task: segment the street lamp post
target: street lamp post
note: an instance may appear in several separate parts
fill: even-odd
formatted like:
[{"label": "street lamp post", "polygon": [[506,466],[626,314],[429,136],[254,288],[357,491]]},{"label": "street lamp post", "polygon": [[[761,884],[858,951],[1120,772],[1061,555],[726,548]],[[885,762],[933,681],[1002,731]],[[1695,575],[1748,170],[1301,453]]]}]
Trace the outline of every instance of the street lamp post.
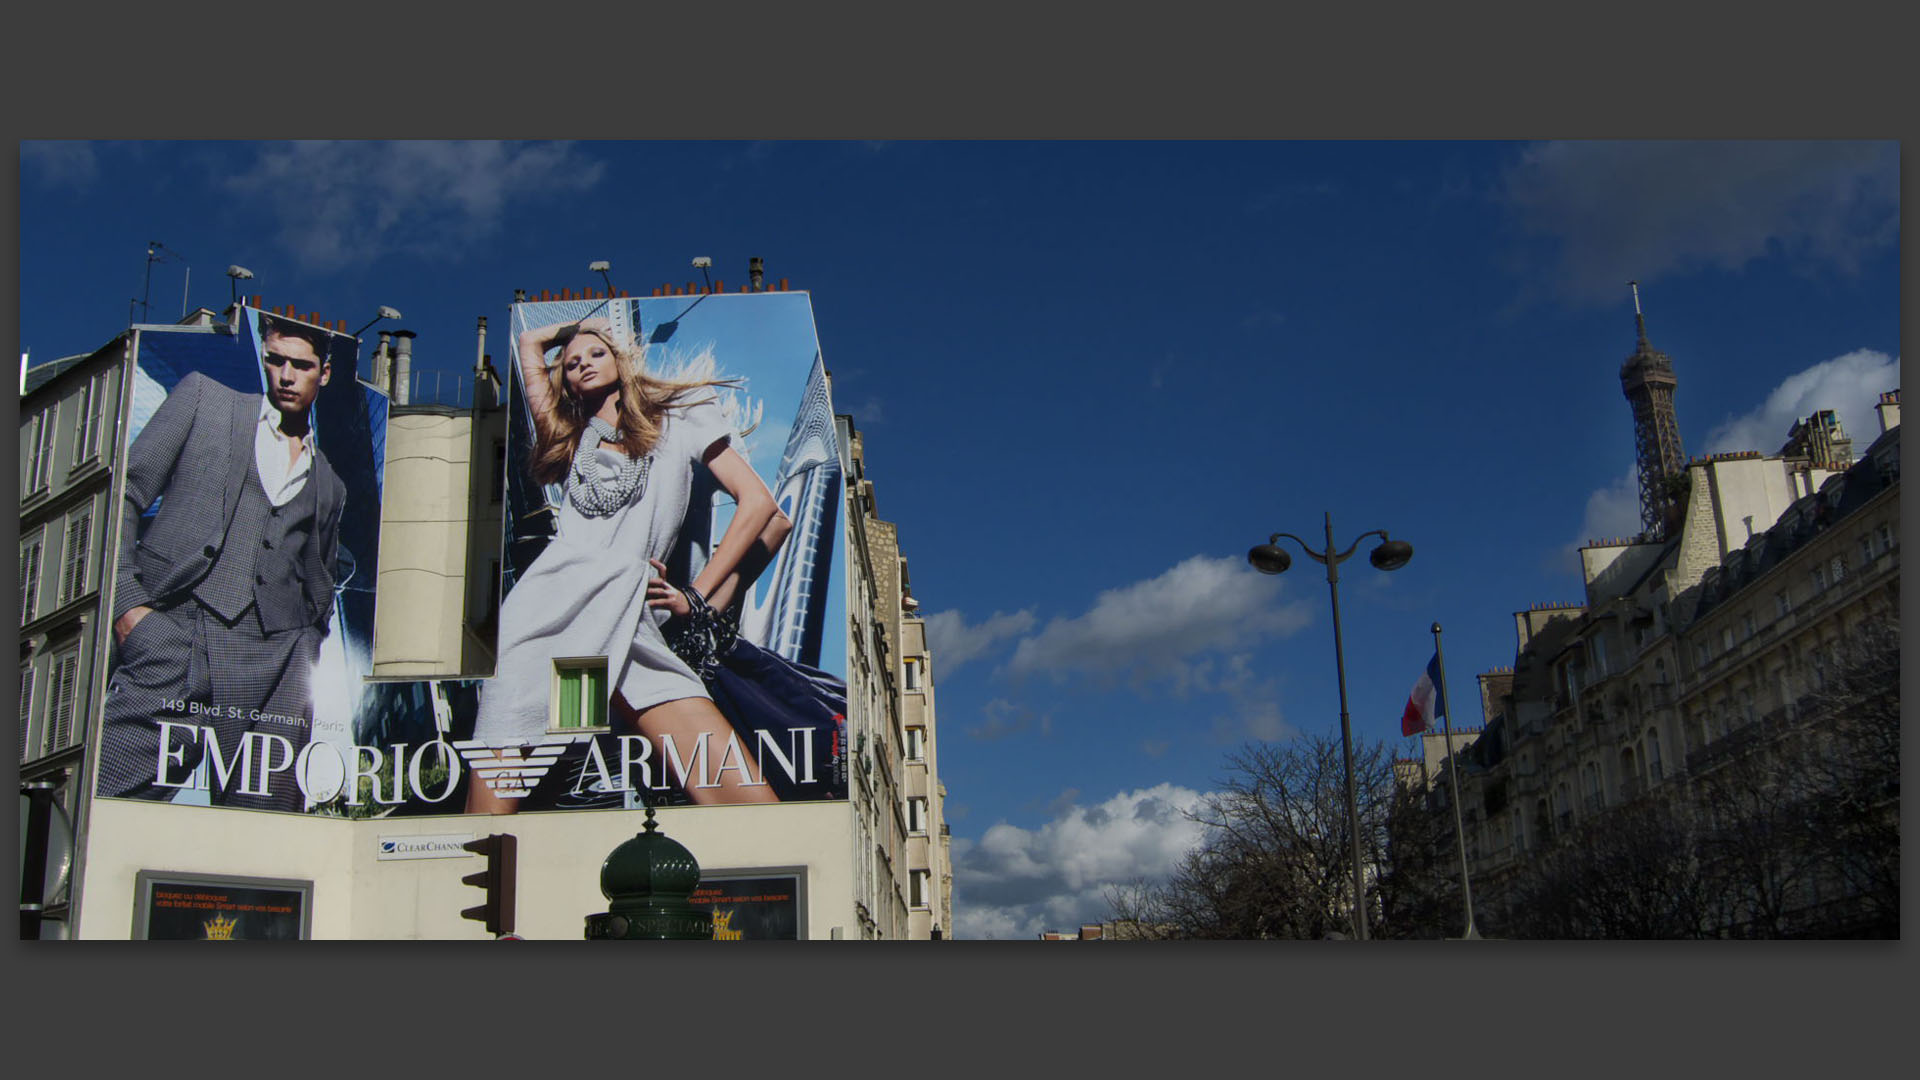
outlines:
[{"label": "street lamp post", "polygon": [[1339,695],[1346,802],[1352,848],[1354,887],[1353,923],[1356,940],[1368,939],[1365,905],[1365,889],[1360,824],[1353,770],[1353,756],[1338,593],[1338,565],[1351,557],[1362,538],[1377,534],[1383,541],[1369,554],[1369,561],[1379,570],[1390,571],[1404,566],[1412,557],[1412,547],[1408,542],[1392,540],[1384,529],[1363,533],[1343,552],[1336,552],[1330,512],[1325,514],[1325,549],[1316,551],[1299,537],[1289,533],[1273,533],[1268,543],[1252,548],[1247,559],[1256,570],[1268,574],[1281,574],[1291,565],[1291,558],[1277,543],[1283,537],[1293,540],[1307,556],[1325,565],[1330,589]]}]

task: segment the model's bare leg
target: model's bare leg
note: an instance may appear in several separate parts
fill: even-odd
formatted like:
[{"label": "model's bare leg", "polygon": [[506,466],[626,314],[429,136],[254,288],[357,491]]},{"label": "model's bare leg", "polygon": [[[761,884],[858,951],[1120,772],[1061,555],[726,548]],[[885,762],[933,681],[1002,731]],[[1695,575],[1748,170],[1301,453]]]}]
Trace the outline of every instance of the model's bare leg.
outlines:
[{"label": "model's bare leg", "polygon": [[[670,734],[683,762],[694,768],[692,757],[703,733],[708,736],[706,762],[703,776],[687,777],[686,791],[691,800],[700,804],[779,802],[744,745],[740,754],[728,761],[724,772],[717,771],[734,731],[710,699],[695,697],[664,702],[639,712],[635,721],[640,732],[653,741],[655,761],[663,771],[672,768],[661,738]],[[700,786],[709,781],[717,786]]]}]

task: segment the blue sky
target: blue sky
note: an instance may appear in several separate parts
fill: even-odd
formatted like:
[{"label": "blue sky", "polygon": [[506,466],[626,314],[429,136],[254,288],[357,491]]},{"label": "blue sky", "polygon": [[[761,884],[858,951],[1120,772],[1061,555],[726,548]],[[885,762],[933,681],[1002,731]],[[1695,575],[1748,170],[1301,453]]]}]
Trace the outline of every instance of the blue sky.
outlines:
[{"label": "blue sky", "polygon": [[[610,259],[614,283],[635,293],[699,279],[687,260],[705,254],[730,289],[745,281],[748,256],[810,293],[837,404],[862,430],[882,516],[899,524],[916,594],[935,634],[941,774],[949,789],[961,936],[1024,937],[1101,916],[1106,885],[1164,873],[1193,835],[1177,811],[1216,782],[1224,754],[1239,742],[1338,728],[1327,591],[1318,567],[1302,558],[1280,579],[1252,574],[1244,551],[1279,530],[1317,540],[1329,511],[1341,546],[1378,527],[1415,545],[1412,564],[1384,575],[1358,557],[1342,566],[1342,614],[1355,736],[1398,741],[1397,716],[1443,622],[1453,697],[1472,703],[1475,674],[1513,658],[1512,611],[1580,597],[1576,545],[1637,530],[1631,421],[1617,369],[1634,344],[1628,278],[1638,279],[1652,343],[1674,358],[1686,450],[1777,449],[1794,417],[1831,406],[1864,446],[1875,394],[1898,385],[1897,148],[1894,143],[239,143],[21,144],[21,346],[40,360],[94,348],[124,326],[155,238],[190,264],[192,305],[224,306],[230,262],[257,273],[247,292],[360,325],[380,303],[405,311],[420,365],[466,369],[477,315],[500,327],[513,290],[599,285],[587,262]],[[154,318],[179,311],[182,265],[153,267]]]}]

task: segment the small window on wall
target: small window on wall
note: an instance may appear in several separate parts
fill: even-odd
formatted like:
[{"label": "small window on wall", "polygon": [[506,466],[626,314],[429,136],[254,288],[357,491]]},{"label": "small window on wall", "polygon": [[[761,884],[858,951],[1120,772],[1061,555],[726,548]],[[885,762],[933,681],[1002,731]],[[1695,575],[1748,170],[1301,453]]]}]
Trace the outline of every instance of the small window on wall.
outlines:
[{"label": "small window on wall", "polygon": [[42,754],[51,754],[67,747],[73,740],[73,723],[77,710],[79,659],[78,645],[60,652],[52,661],[50,687],[53,697],[50,701],[40,749]]},{"label": "small window on wall", "polygon": [[72,464],[77,467],[98,457],[99,436],[103,426],[103,416],[107,383],[107,374],[103,372],[95,375],[85,384],[79,397],[79,414],[76,420],[75,447]]},{"label": "small window on wall", "polygon": [[923,761],[925,757],[925,728],[915,726],[906,728],[905,756],[908,761]]},{"label": "small window on wall", "polygon": [[927,908],[930,904],[930,870],[912,870],[909,875],[910,893],[910,906],[916,908]]},{"label": "small window on wall", "polygon": [[57,428],[58,402],[33,417],[29,424],[27,466],[22,495],[35,494],[50,487],[53,462],[54,441]]},{"label": "small window on wall", "polygon": [[22,544],[20,556],[20,617],[22,626],[36,616],[36,611],[44,546],[44,533],[38,533]]},{"label": "small window on wall", "polygon": [[921,658],[907,658],[904,662],[904,689],[911,691],[920,691],[922,687]]},{"label": "small window on wall", "polygon": [[555,689],[553,729],[567,731],[607,727],[608,690],[606,657],[555,661]]},{"label": "small window on wall", "polygon": [[924,834],[927,830],[928,800],[923,797],[910,797],[907,801],[907,821],[909,834]]},{"label": "small window on wall", "polygon": [[87,589],[92,522],[90,506],[77,511],[68,519],[65,533],[63,566],[59,602],[64,604],[84,594]]}]

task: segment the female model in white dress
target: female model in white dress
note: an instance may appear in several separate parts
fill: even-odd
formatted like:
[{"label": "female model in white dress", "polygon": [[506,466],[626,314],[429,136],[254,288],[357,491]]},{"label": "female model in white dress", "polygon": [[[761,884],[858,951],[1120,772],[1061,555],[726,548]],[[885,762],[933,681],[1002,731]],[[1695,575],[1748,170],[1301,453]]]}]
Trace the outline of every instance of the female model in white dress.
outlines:
[{"label": "female model in white dress", "polygon": [[[705,566],[690,584],[717,611],[724,611],[741,583],[741,561],[759,542],[776,549],[791,527],[764,483],[737,449],[713,390],[725,380],[671,381],[647,375],[641,355],[620,344],[604,319],[531,328],[518,337],[518,358],[535,431],[532,471],[540,483],[565,482],[555,536],[517,581],[502,605],[497,673],[483,688],[474,738],[496,743],[547,735],[555,659],[607,657],[614,685],[641,733],[656,743],[653,762],[665,762],[658,740],[669,734],[678,747],[690,748],[705,734],[717,754],[732,732],[696,673],[666,645],[660,625],[691,608],[682,590],[664,580],[664,560],[685,520],[695,468],[704,465],[736,502],[736,510]],[[751,760],[685,787],[696,803],[778,801]],[[468,812],[511,813],[518,806],[476,780],[469,789]],[[548,368],[546,351],[560,344],[558,362]]]}]

